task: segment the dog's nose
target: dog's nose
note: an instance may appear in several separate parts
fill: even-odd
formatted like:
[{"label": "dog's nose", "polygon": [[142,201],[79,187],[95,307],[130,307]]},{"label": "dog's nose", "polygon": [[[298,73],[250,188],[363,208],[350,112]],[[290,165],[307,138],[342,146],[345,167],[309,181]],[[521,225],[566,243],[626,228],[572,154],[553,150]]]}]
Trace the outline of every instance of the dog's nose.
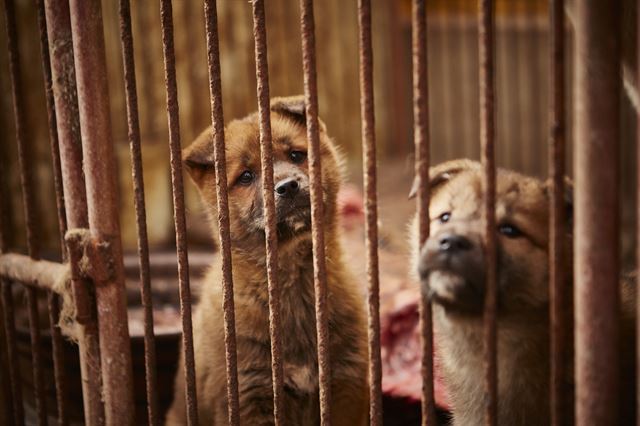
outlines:
[{"label": "dog's nose", "polygon": [[473,247],[472,242],[467,238],[463,236],[451,234],[449,234],[440,238],[438,248],[440,252],[444,252],[452,254],[458,252],[469,250]]},{"label": "dog's nose", "polygon": [[280,197],[287,198],[293,198],[299,191],[299,184],[295,178],[287,178],[289,179],[284,179],[279,182],[275,185],[275,190],[276,194]]}]

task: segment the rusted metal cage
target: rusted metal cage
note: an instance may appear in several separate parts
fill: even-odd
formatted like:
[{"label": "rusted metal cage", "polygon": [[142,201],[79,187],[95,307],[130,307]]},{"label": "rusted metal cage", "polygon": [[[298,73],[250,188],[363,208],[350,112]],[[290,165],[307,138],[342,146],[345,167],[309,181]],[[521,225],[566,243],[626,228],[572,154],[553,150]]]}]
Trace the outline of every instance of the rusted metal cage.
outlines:
[{"label": "rusted metal cage", "polygon": [[[158,390],[158,348],[162,343],[154,333],[151,282],[131,16],[129,0],[119,0],[119,22],[138,239],[140,297],[144,312],[144,375],[146,383],[146,419],[135,418],[133,365],[125,296],[125,264],[121,242],[113,144],[111,134],[101,2],[97,0],[36,0],[59,228],[62,236],[60,261],[41,260],[36,223],[42,214],[35,200],[33,174],[29,167],[30,141],[25,132],[25,110],[23,98],[14,0],[4,0],[13,106],[24,207],[27,254],[11,252],[5,234],[0,234],[3,339],[0,370],[6,398],[1,402],[10,424],[25,424],[24,400],[15,321],[15,287],[24,287],[28,308],[33,389],[37,424],[49,423],[38,301],[40,293],[46,293],[56,400],[56,422],[70,425],[69,410],[73,403],[65,368],[70,356],[79,356],[85,422],[92,425],[159,424],[161,420]],[[617,149],[620,112],[618,106],[620,39],[614,30],[620,13],[606,1],[575,2],[576,75],[576,182],[575,257],[573,265],[578,284],[575,289],[576,383],[576,423],[581,424],[608,424],[616,416],[618,333],[615,325],[618,308]],[[551,83],[549,173],[552,182],[550,218],[550,279],[552,340],[550,393],[553,424],[564,424],[572,408],[563,405],[563,378],[570,367],[562,355],[570,327],[564,314],[570,296],[559,282],[569,265],[559,253],[566,220],[563,205],[565,165],[565,64],[563,0],[550,2]],[[483,209],[488,288],[484,306],[486,424],[497,424],[497,280],[496,203],[494,5],[492,0],[479,0],[479,25],[480,136],[485,195]],[[366,227],[370,424],[382,424],[376,141],[374,118],[371,0],[358,0],[360,92]],[[321,423],[330,424],[330,377],[326,271],[320,158],[314,1],[299,0],[311,189],[313,254]],[[172,1],[160,1],[175,234],[188,424],[198,424],[189,272],[174,43]],[[283,372],[277,268],[278,251],[275,216],[270,101],[264,0],[252,0],[265,219],[274,418],[276,424],[283,424]],[[429,126],[425,0],[412,1],[413,102],[415,173],[421,183],[417,200],[421,243],[429,236]],[[227,175],[219,172],[216,189],[223,275],[224,323],[229,424],[240,424]],[[224,125],[216,0],[204,0],[208,72],[216,170],[226,170]],[[421,295],[422,374],[422,424],[437,424],[434,403],[433,335],[428,294]],[[75,312],[71,333],[80,355],[66,351],[60,324],[62,306]]]}]

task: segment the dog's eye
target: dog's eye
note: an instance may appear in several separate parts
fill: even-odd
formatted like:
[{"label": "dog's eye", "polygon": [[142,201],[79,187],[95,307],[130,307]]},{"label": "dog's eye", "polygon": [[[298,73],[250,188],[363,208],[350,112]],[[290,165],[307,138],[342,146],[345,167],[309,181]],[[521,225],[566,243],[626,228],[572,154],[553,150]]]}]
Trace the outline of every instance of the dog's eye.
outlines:
[{"label": "dog's eye", "polygon": [[292,162],[297,164],[301,163],[305,160],[307,155],[306,152],[293,150],[289,154],[289,156]]},{"label": "dog's eye", "polygon": [[241,173],[237,180],[237,183],[241,185],[248,185],[252,183],[255,177],[254,173],[250,170],[246,170]]},{"label": "dog's eye", "polygon": [[523,235],[521,230],[515,226],[507,223],[508,224],[503,224],[498,227],[499,233],[509,238],[517,238],[522,236]]},{"label": "dog's eye", "polygon": [[450,212],[444,212],[446,213],[442,213],[438,218],[439,222],[442,223],[446,223],[450,220],[451,214]]}]

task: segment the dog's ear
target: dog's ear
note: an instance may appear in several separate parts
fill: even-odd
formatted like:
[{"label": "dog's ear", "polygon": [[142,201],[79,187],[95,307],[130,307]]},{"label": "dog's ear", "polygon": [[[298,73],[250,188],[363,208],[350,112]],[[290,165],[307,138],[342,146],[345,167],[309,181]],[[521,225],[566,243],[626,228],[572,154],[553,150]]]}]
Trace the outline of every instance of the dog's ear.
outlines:
[{"label": "dog's ear", "polygon": [[[565,176],[564,181],[564,192],[565,214],[565,222],[568,232],[572,233],[573,223],[573,214],[574,210],[573,205],[573,183],[570,177]],[[551,179],[547,179],[545,182],[545,191],[550,198],[553,183]]]},{"label": "dog's ear", "polygon": [[[276,112],[301,125],[306,127],[306,109],[304,97],[303,95],[295,95],[297,96],[281,97],[276,97],[271,100],[270,108],[272,112]],[[319,126],[321,131],[326,132],[326,127],[323,121],[319,117],[318,120]]]},{"label": "dog's ear", "polygon": [[[466,159],[459,159],[446,162],[430,168],[429,173],[429,189],[433,195],[434,190],[446,182],[450,180],[456,175],[463,171],[480,167],[478,162]],[[412,199],[416,197],[420,184],[420,177],[415,175],[409,195],[409,199]]]},{"label": "dog's ear", "polygon": [[188,147],[183,150],[182,158],[188,172],[195,183],[200,187],[204,178],[207,173],[215,173],[213,149],[213,131],[211,125],[197,137]]}]

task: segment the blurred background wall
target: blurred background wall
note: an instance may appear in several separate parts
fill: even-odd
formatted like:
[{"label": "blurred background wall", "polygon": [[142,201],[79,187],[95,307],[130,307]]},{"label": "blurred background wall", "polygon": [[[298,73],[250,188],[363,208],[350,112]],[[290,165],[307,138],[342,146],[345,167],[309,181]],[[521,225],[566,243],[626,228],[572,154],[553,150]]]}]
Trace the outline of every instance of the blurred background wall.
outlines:
[{"label": "blurred background wall", "polygon": [[[547,167],[548,101],[548,49],[547,2],[543,0],[498,0],[496,8],[497,163],[525,173],[545,176]],[[428,62],[432,163],[458,157],[478,158],[479,148],[476,0],[428,0]],[[390,173],[410,173],[413,147],[411,93],[411,0],[373,0],[373,27],[376,122],[381,186]],[[132,2],[136,68],[142,137],[149,230],[152,247],[169,246],[174,241],[168,159],[168,141],[158,1],[141,0]],[[351,179],[358,184],[361,155],[356,1],[324,0],[315,4],[320,113],[331,133],[347,154]],[[47,246],[55,248],[58,241],[45,105],[34,1],[17,0],[23,91],[26,97],[27,129],[35,160],[31,167],[41,189],[38,193],[39,207],[49,215],[39,224]],[[185,147],[210,121],[203,10],[200,1],[174,1],[175,34],[182,142]],[[254,55],[250,2],[242,0],[218,0],[224,111],[227,122],[256,110]],[[103,1],[103,7],[113,131],[120,169],[123,241],[128,251],[136,248],[122,68],[116,1]],[[272,97],[303,93],[298,1],[292,0],[270,0],[266,3],[270,88]],[[9,214],[2,222],[10,232],[12,245],[23,246],[22,213],[7,63],[5,30],[0,31],[0,97],[1,167],[10,172],[2,183]],[[623,197],[630,206],[634,193],[633,164],[635,115],[623,97]],[[206,241],[207,233],[192,186],[187,183],[192,241]],[[571,154],[571,33],[568,29],[567,100],[569,159]],[[624,207],[623,224],[628,232],[634,223],[632,207]],[[406,194],[408,186],[396,189]]]}]

